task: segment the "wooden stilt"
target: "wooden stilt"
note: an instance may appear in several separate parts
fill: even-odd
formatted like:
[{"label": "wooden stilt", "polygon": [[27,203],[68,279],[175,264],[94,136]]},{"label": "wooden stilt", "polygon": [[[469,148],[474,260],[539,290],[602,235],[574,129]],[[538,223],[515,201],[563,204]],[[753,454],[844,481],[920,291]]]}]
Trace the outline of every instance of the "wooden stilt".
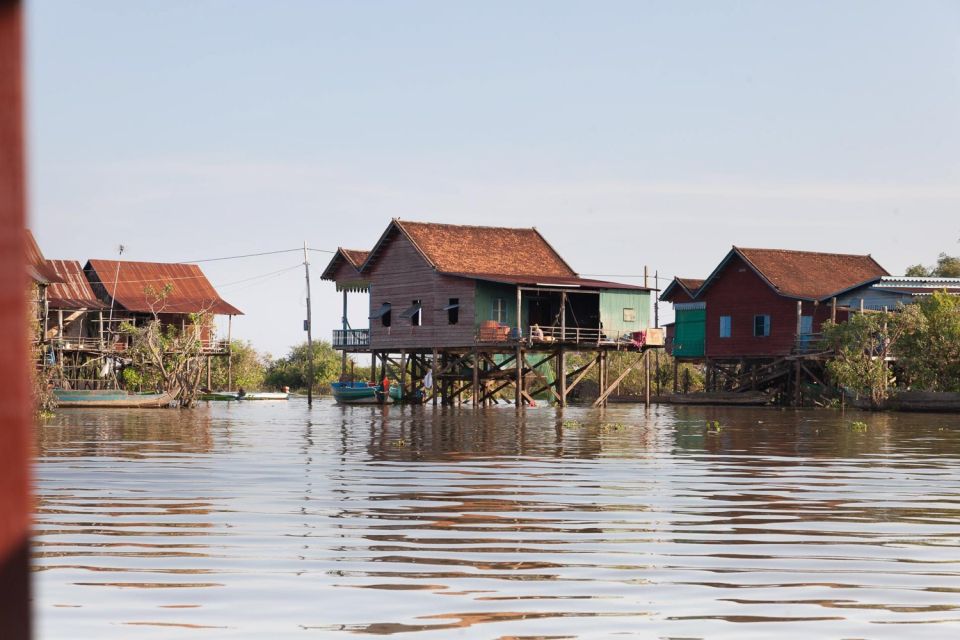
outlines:
[{"label": "wooden stilt", "polygon": [[439,371],[438,362],[438,352],[437,348],[433,348],[432,353],[431,369],[432,387],[431,389],[432,393],[432,403],[435,408],[438,404],[439,386],[438,375]]},{"label": "wooden stilt", "polygon": [[524,404],[523,391],[523,355],[522,346],[518,345],[516,349],[515,374],[515,404],[518,408]]},{"label": "wooden stilt", "polygon": [[404,403],[407,399],[407,357],[406,350],[401,349],[400,354],[400,362],[399,381],[401,400]]},{"label": "wooden stilt", "polygon": [[646,351],[644,354],[644,370],[645,382],[644,386],[645,392],[645,407],[650,407],[650,389],[651,385],[650,368],[650,351]]},{"label": "wooden stilt", "polygon": [[474,407],[478,407],[479,397],[479,369],[480,357],[477,349],[474,349],[473,354],[472,383],[472,403]]},{"label": "wooden stilt", "polygon": [[557,366],[559,393],[559,403],[561,407],[565,407],[567,402],[567,389],[566,366],[566,350],[562,347],[558,350],[557,361]]},{"label": "wooden stilt", "polygon": [[679,380],[678,382],[679,372],[679,365],[678,361],[674,356],[673,367],[673,393],[678,393],[678,388]]}]

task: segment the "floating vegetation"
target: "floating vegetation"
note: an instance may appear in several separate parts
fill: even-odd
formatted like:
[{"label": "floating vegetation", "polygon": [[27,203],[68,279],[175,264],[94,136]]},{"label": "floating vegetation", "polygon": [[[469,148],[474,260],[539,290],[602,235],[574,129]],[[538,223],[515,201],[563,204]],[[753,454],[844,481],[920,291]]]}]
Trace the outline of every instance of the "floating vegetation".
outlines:
[{"label": "floating vegetation", "polygon": [[863,432],[867,431],[868,427],[867,423],[860,421],[855,421],[850,424],[851,431],[859,432]]},{"label": "floating vegetation", "polygon": [[722,432],[723,428],[718,420],[711,421],[707,421],[706,426],[707,424],[707,431],[711,433],[718,433]]},{"label": "floating vegetation", "polygon": [[623,431],[626,427],[621,423],[610,423],[601,425],[601,432],[618,431]]},{"label": "floating vegetation", "polygon": [[584,426],[579,421],[570,419],[572,420],[564,420],[562,424],[563,428],[578,428]]},{"label": "floating vegetation", "polygon": [[406,444],[406,440],[402,438],[398,439],[390,442],[390,445],[394,447],[404,447]]}]

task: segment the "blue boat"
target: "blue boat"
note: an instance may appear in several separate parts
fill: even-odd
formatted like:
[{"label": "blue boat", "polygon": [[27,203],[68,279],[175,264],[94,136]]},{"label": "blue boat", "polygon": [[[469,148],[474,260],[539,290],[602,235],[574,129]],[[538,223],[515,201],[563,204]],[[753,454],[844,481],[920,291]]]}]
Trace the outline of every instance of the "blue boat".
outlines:
[{"label": "blue boat", "polygon": [[386,404],[391,402],[392,400],[389,394],[384,394],[382,389],[378,386],[374,386],[366,382],[354,381],[356,382],[339,382],[331,383],[332,392],[337,403],[342,404]]}]

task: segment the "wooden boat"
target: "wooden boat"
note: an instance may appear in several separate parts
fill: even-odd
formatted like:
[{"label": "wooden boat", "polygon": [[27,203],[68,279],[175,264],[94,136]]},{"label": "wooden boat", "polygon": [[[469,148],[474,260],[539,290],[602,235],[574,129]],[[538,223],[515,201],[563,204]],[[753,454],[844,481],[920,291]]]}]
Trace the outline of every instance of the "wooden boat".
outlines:
[{"label": "wooden boat", "polygon": [[667,396],[668,402],[675,404],[700,405],[723,405],[756,406],[770,404],[774,398],[761,392],[746,392],[703,392],[684,394],[674,394]]},{"label": "wooden boat", "polygon": [[289,399],[290,394],[285,392],[247,392],[242,395],[238,395],[237,399],[245,401],[254,400],[285,400]]},{"label": "wooden boat", "polygon": [[879,404],[873,403],[869,395],[860,395],[847,390],[847,401],[856,408],[867,410],[888,410],[908,412],[943,412],[956,413],[960,412],[960,393],[944,392],[905,391],[893,393],[886,401]]},{"label": "wooden boat", "polygon": [[405,398],[398,384],[390,387],[389,393],[390,397],[396,402],[418,403],[422,403],[424,398],[422,390],[415,390],[412,395],[408,394]]},{"label": "wooden boat", "polygon": [[174,401],[174,395],[170,393],[132,393],[122,390],[76,390],[54,389],[53,393],[57,400],[58,407],[65,408],[87,407],[92,408],[157,408],[169,406]]},{"label": "wooden boat", "polygon": [[239,392],[221,391],[210,391],[212,392],[202,393],[199,397],[200,400],[213,401],[230,401],[237,400],[239,396]]},{"label": "wooden boat", "polygon": [[342,404],[385,404],[392,401],[393,391],[392,386],[389,394],[384,394],[382,390],[379,386],[373,386],[366,382],[336,382],[331,384],[332,392],[337,403]]}]

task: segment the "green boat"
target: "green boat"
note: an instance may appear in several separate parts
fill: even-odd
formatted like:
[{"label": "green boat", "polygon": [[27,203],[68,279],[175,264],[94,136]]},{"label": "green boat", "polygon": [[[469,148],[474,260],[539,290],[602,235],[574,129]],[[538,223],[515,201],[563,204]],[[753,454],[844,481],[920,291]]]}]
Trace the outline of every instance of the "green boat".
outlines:
[{"label": "green boat", "polygon": [[390,403],[394,397],[394,387],[390,388],[389,395],[385,395],[379,386],[373,386],[366,382],[338,382],[330,384],[335,399],[338,404],[383,404]]},{"label": "green boat", "polygon": [[169,406],[174,400],[174,395],[170,393],[130,393],[124,390],[77,390],[55,389],[53,391],[59,408],[77,408],[81,407],[98,408],[157,408]]}]

